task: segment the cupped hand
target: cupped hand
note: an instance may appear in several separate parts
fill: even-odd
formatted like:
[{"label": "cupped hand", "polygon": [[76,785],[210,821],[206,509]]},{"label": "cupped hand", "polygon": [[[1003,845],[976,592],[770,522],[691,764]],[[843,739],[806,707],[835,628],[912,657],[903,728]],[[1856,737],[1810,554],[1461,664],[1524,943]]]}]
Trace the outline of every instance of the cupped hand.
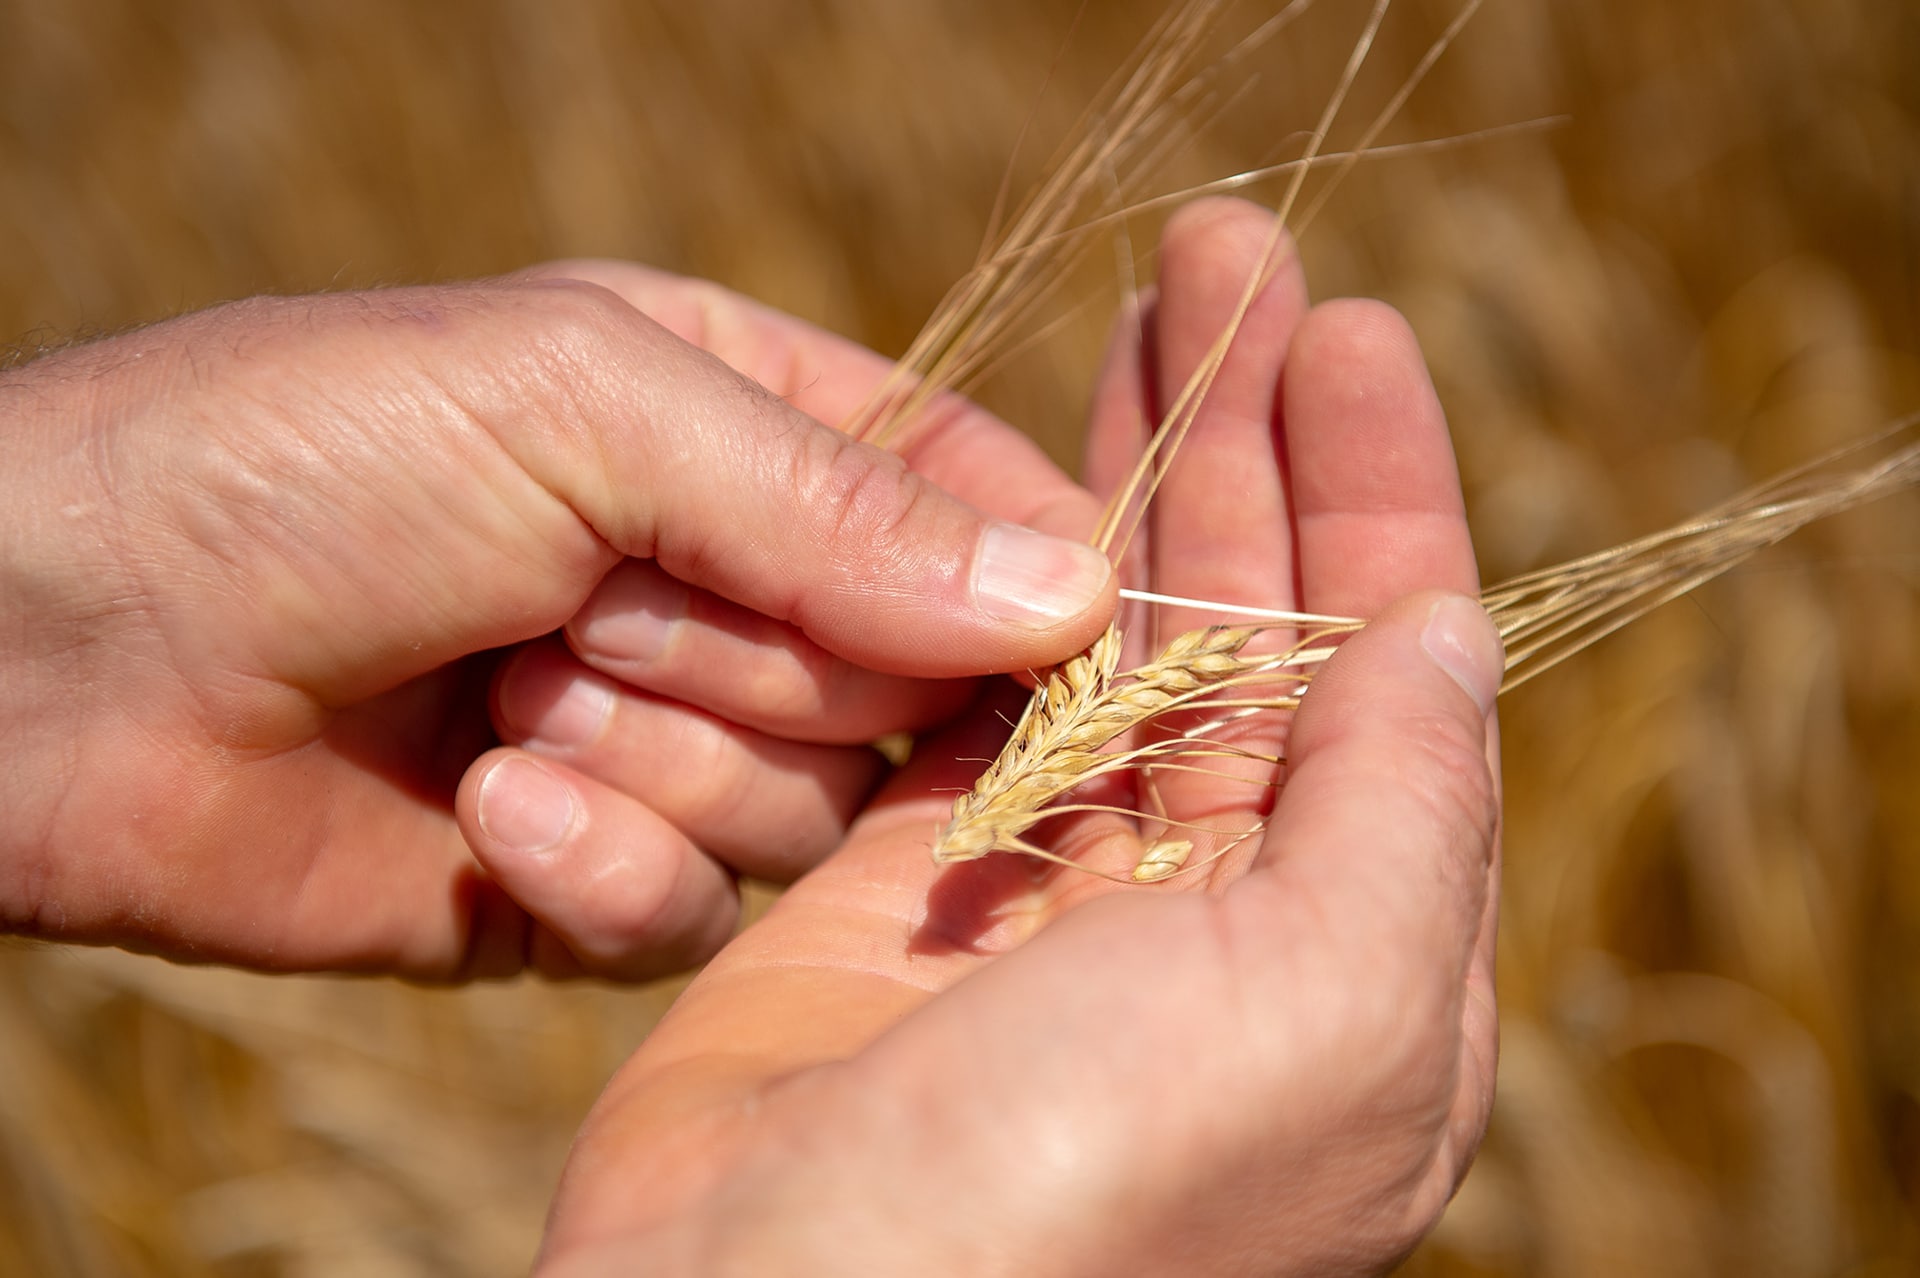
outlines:
[{"label": "cupped hand", "polygon": [[609,263],[571,263],[496,282],[237,303],[45,357],[0,376],[9,521],[0,550],[0,712],[8,721],[7,832],[0,840],[0,929],[274,968],[361,968],[439,979],[540,968],[637,976],[698,962],[735,928],[735,872],[791,878],[834,845],[884,769],[865,741],[941,721],[972,695],[961,677],[1045,665],[1087,642],[1111,612],[1112,574],[1086,547],[1021,526],[1084,537],[1094,506],[1022,437],[965,404],[945,403],[904,461],[830,430],[887,371],[879,358],[710,286]]},{"label": "cupped hand", "polygon": [[[1281,790],[1205,776],[1168,776],[1161,796],[1171,814],[1265,831],[1241,849],[1177,882],[1134,888],[1002,856],[936,868],[926,850],[952,799],[1004,737],[1016,691],[917,751],[831,856],[716,958],[610,1086],[579,1137],[551,1217],[542,1273],[555,1278],[622,1273],[1357,1274],[1390,1266],[1432,1225],[1473,1156],[1491,1104],[1495,1049],[1492,957],[1498,874],[1497,768],[1491,708],[1502,665],[1497,635],[1474,602],[1475,567],[1445,426],[1414,341],[1396,314],[1373,303],[1308,304],[1291,261],[1261,291],[1136,556],[1156,587],[1174,594],[1377,618],[1336,652],[1289,726],[1260,728],[1288,760]],[[1268,215],[1230,201],[1188,209],[1166,233],[1158,292],[1118,342],[1097,396],[1089,469],[1110,484],[1223,324],[1268,235]],[[1080,828],[1087,856],[1130,834],[1112,820]],[[1214,618],[1167,617],[1167,632]]]}]

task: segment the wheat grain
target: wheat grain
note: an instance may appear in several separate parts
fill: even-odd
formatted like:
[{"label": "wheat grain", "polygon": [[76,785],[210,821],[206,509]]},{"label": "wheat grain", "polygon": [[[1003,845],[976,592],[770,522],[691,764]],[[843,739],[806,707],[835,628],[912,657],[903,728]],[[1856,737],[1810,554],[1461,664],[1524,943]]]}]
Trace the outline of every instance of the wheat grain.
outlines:
[{"label": "wheat grain", "polygon": [[[1032,826],[1051,815],[1086,807],[1056,807],[1061,798],[1097,779],[1118,772],[1177,766],[1181,758],[1232,756],[1277,766],[1281,758],[1240,749],[1211,738],[1218,727],[1246,710],[1293,709],[1331,648],[1329,640],[1358,626],[1344,623],[1316,631],[1277,653],[1247,653],[1245,649],[1267,626],[1212,627],[1176,637],[1153,662],[1125,672],[1118,670],[1122,631],[1112,626],[1085,652],[1052,671],[1036,689],[1006,746],[971,790],[956,800],[951,820],[934,840],[933,859],[943,863],[971,860],[995,851],[1016,852],[1051,860],[1059,858],[1023,837]],[[1134,881],[1158,881],[1179,869],[1171,843],[1151,846],[1133,873]],[[1198,726],[1141,740],[1135,734],[1171,713],[1208,710],[1228,712]]]}]

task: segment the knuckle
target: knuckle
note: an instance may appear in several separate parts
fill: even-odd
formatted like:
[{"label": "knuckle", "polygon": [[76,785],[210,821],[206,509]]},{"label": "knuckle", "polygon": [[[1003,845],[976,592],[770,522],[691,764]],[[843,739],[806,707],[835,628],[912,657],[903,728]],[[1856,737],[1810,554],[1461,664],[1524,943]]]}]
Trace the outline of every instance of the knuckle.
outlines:
[{"label": "knuckle", "polygon": [[1490,840],[1499,820],[1499,808],[1485,746],[1485,736],[1457,716],[1435,713],[1415,717],[1401,724],[1400,730],[1417,754],[1418,765],[1409,770],[1414,792],[1441,828],[1485,836]]},{"label": "knuckle", "polygon": [[695,832],[711,829],[735,809],[736,801],[742,798],[741,760],[718,721],[690,708],[676,717],[678,723],[672,732],[674,766],[679,775],[672,798],[674,820],[683,828]]},{"label": "knuckle", "polygon": [[661,816],[675,826],[690,844],[724,857],[740,846],[743,824],[777,798],[763,791],[768,778],[752,749],[742,745],[725,721],[692,707],[678,706],[659,716],[653,726],[663,767],[649,782],[647,798]]},{"label": "knuckle", "polygon": [[612,290],[599,283],[566,275],[548,275],[517,281],[508,287],[511,294],[524,305],[540,306],[561,317],[572,317],[580,322],[605,324],[634,313],[632,308]]},{"label": "knuckle", "polygon": [[867,559],[876,554],[885,559],[904,554],[913,543],[910,531],[924,522],[924,512],[934,497],[931,485],[908,469],[899,458],[830,431],[818,431],[797,453],[796,489],[807,509],[814,512],[823,537],[832,548],[859,548]]},{"label": "knuckle", "polygon": [[848,666],[826,649],[807,642],[795,642],[777,653],[761,653],[762,659],[745,662],[738,678],[740,703],[759,725],[789,733],[813,727],[834,703],[847,678]]},{"label": "knuckle", "polygon": [[602,875],[566,942],[589,971],[625,977],[648,978],[685,970],[709,959],[730,935],[737,910],[737,899],[725,892],[710,896],[700,888],[705,854],[684,839],[664,835],[650,854],[623,859],[620,871]]},{"label": "knuckle", "polygon": [[557,388],[576,388],[584,384],[583,373],[602,364],[609,350],[632,338],[641,317],[612,291],[600,285],[573,279],[558,278],[519,286],[511,298],[516,307],[531,308],[538,318],[523,342],[517,344],[523,356],[547,384]]},{"label": "knuckle", "polygon": [[[583,899],[580,935],[575,942],[605,959],[643,947],[650,948],[667,940],[683,923],[673,916],[674,884],[679,876],[678,861],[697,853],[669,838],[655,856],[634,859],[647,862],[642,870],[604,874],[596,890]],[[662,868],[660,860],[670,860],[673,864]]]}]

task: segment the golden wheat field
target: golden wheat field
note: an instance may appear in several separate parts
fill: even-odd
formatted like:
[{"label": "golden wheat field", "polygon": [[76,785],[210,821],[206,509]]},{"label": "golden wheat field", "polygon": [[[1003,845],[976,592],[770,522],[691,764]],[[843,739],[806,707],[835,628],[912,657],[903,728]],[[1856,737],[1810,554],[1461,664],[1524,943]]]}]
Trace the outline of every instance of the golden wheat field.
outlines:
[{"label": "golden wheat field", "polygon": [[[495,273],[559,255],[618,255],[710,277],[894,354],[973,257],[1007,164],[1027,178],[1155,17],[1155,0],[1090,0],[1072,38],[1076,0],[0,0],[0,344],[33,350],[249,293],[335,289]],[[1501,1088],[1487,1147],[1438,1231],[1404,1268],[1409,1275],[1909,1274],[1920,1261],[1920,498],[1910,493],[1819,526],[1517,691],[1503,703],[1508,801]],[[1301,250],[1317,294],[1376,294],[1402,307],[1422,337],[1454,429],[1487,580],[1648,532],[1920,406],[1920,15],[1908,0],[1490,0],[1383,140],[1442,137],[1557,116],[1555,126],[1362,165],[1306,233]],[[523,1273],[573,1126],[673,990],[517,983],[462,990],[187,969],[129,955],[0,942],[0,1274],[172,1277]],[[1250,64],[1259,79],[1183,148],[1171,186],[1263,164],[1320,108],[1364,14],[1354,0],[1328,0]],[[1067,458],[1118,285],[1107,267],[1049,338],[1012,361],[982,396]],[[1452,0],[1401,0],[1356,93],[1356,120],[1385,100],[1457,7]],[[1132,228],[1144,257],[1155,219]]]}]

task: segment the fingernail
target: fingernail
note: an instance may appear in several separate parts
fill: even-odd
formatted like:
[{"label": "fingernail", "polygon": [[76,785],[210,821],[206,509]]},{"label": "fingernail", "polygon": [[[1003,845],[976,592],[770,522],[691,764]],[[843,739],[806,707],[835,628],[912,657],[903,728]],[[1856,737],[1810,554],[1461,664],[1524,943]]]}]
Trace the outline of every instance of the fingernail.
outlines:
[{"label": "fingernail", "polygon": [[575,628],[572,635],[578,648],[614,659],[651,663],[665,651],[676,623],[687,617],[691,594],[685,585],[658,572],[627,572],[604,583],[586,620]]},{"label": "fingernail", "polygon": [[1497,631],[1484,609],[1475,600],[1452,594],[1435,601],[1421,635],[1422,646],[1431,659],[1471,697],[1484,714],[1491,710],[1504,675],[1504,651]]},{"label": "fingernail", "polygon": [[508,727],[529,743],[538,742],[557,747],[570,748],[584,745],[598,738],[614,710],[615,696],[604,684],[587,676],[571,675],[531,660],[524,660],[509,668],[499,692],[500,711]]},{"label": "fingernail", "polygon": [[560,779],[538,765],[522,758],[509,758],[496,765],[482,781],[477,802],[478,821],[483,831],[508,849],[529,854],[545,853],[558,845],[574,822],[575,805],[571,790]]},{"label": "fingernail", "polygon": [[1111,570],[1105,556],[1091,546],[1044,534],[1012,524],[994,523],[983,533],[976,556],[973,580],[974,599],[984,612],[1001,621],[1037,628],[1051,627],[1082,613],[1102,595]]}]

